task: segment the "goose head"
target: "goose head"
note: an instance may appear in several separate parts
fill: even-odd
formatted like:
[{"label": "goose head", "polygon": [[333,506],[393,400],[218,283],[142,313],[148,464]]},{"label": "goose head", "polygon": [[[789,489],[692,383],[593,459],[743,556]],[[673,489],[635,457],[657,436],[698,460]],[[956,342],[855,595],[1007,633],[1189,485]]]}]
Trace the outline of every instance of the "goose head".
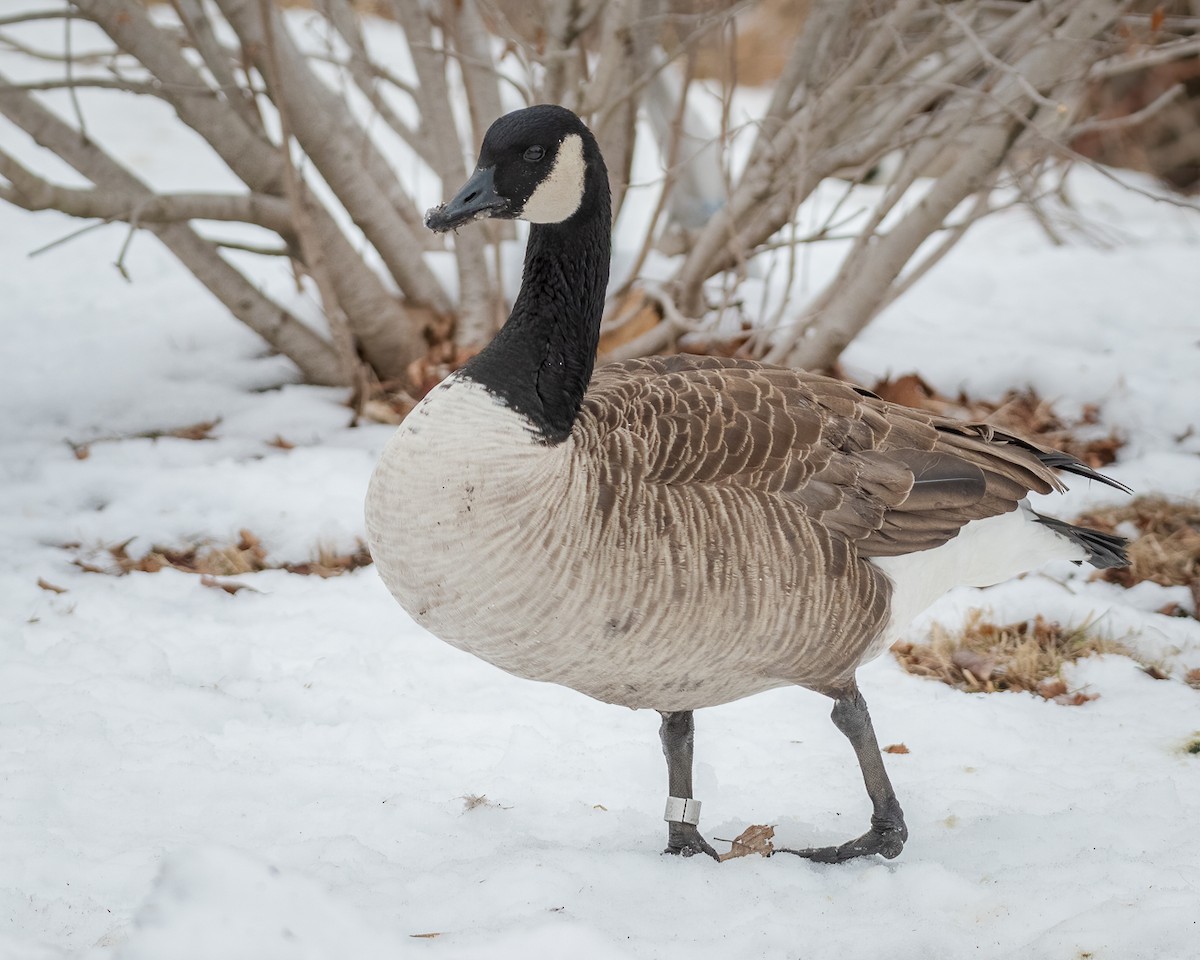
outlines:
[{"label": "goose head", "polygon": [[522,219],[535,224],[563,224],[591,211],[601,196],[607,197],[607,174],[596,141],[582,121],[571,111],[561,106],[542,104],[516,111],[497,119],[486,133],[474,173],[452,199],[426,213],[425,226],[437,232],[447,232],[479,218]]}]

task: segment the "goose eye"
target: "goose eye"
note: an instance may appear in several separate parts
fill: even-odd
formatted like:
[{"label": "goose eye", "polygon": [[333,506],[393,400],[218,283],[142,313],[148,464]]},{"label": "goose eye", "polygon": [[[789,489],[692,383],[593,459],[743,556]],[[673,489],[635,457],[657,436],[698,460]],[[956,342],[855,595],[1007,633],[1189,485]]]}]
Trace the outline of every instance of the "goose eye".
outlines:
[{"label": "goose eye", "polygon": [[529,162],[536,162],[541,160],[545,153],[544,148],[538,145],[534,145],[526,149],[524,153],[524,159]]}]

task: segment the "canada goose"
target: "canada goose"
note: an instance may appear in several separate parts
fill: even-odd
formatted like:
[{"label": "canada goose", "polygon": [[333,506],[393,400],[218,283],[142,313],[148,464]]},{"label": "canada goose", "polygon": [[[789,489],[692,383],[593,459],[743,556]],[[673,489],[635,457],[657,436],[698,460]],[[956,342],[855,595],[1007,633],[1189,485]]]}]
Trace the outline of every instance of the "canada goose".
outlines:
[{"label": "canada goose", "polygon": [[427,227],[445,232],[486,216],[531,221],[521,287],[509,319],[490,345],[424,397],[389,440],[371,481],[365,510],[371,549],[384,583],[412,618],[443,640],[523,678],[560,683],[607,703],[658,710],[668,771],[668,853],[717,855],[698,830],[699,802],[692,797],[693,711],[793,683],[834,699],[832,719],[853,745],[873,807],[870,830],[841,846],[790,851],[822,862],[899,853],[908,835],[854,674],[859,666],[883,652],[915,615],[956,584],[990,585],[1060,557],[1104,567],[1126,563],[1121,539],[1040,516],[1023,501],[1028,493],[1061,490],[1057,469],[1120,487],[1073,458],[978,424],[956,422],[892,404],[829,377],[742,360],[681,356],[618,362],[593,371],[610,258],[610,196],[605,165],[592,134],[572,112],[544,104],[505,115],[488,129],[474,174],[453,199],[426,214]]}]

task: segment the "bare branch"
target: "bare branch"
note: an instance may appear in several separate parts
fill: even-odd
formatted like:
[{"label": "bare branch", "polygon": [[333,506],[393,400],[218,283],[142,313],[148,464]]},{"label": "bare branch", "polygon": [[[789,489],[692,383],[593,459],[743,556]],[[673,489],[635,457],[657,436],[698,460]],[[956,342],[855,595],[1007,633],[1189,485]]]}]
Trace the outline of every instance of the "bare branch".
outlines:
[{"label": "bare branch", "polygon": [[[768,354],[768,360],[824,366],[831,362],[888,299],[890,288],[921,244],[963,200],[985,189],[1016,139],[1027,127],[1019,114],[1027,109],[1032,117],[1042,112],[1059,113],[1055,102],[1049,112],[1032,103],[1025,84],[1006,74],[997,82],[989,99],[1008,109],[985,117],[971,128],[971,137],[962,144],[960,155],[923,198],[885,234],[875,236],[870,244],[859,244],[843,262],[837,276],[809,309],[810,322],[793,328]],[[1075,5],[1059,31],[1024,55],[1014,67],[1038,91],[1051,91],[1082,73],[1085,43],[1121,12],[1121,0],[1086,0]]]},{"label": "bare branch", "polygon": [[[159,30],[147,15],[143,5],[133,0],[74,0],[119,45],[154,75],[180,118],[201,136],[252,192],[282,197],[284,171],[281,150],[267,139],[264,133],[224,100],[179,92],[207,86],[205,78],[182,54],[176,45],[163,43]],[[324,207],[314,201],[310,212],[339,297],[362,344],[365,356],[382,377],[403,378],[410,362],[427,349],[422,334],[428,315],[417,307],[403,303],[391,294]]]},{"label": "bare branch", "polygon": [[[308,380],[315,383],[336,384],[344,382],[334,352],[328,343],[283,308],[265,297],[234,268],[221,258],[215,247],[183,223],[160,223],[147,226],[235,316],[296,363]],[[151,198],[151,190],[134,175],[27,94],[12,93],[0,99],[0,112],[44,147],[51,150],[104,191],[114,190],[138,197]],[[21,173],[10,163],[7,170]]]},{"label": "bare branch", "polygon": [[1074,125],[1070,131],[1072,137],[1077,137],[1085,134],[1125,128],[1139,125],[1152,117],[1181,96],[1187,88],[1181,83],[1176,83],[1170,87],[1145,106],[1135,111],[1121,116],[1085,121]]},{"label": "bare branch", "polygon": [[217,88],[247,126],[265,139],[266,136],[261,117],[255,105],[255,91],[239,83],[230,60],[217,38],[210,18],[202,0],[171,0],[172,5],[185,30],[213,77]]},{"label": "bare branch", "polygon": [[[356,344],[346,315],[338,300],[309,210],[311,206],[308,199],[306,186],[297,172],[291,156],[291,118],[287,103],[277,99],[285,162],[285,189],[295,220],[298,243],[310,275],[316,283],[344,380],[355,386],[355,409],[358,414],[365,399],[365,381],[356,352]],[[278,47],[275,34],[275,20],[269,0],[259,0],[266,51],[264,64],[269,86],[279,90],[281,84]]]},{"label": "bare branch", "polygon": [[[492,55],[491,44],[478,8],[477,0],[462,0],[458,4],[444,3],[443,21],[452,32],[455,45],[459,53],[459,62],[468,103],[475,143],[481,142],[490,123],[503,112],[500,95],[500,75]],[[454,5],[459,8],[454,16]]]},{"label": "bare branch", "polygon": [[[318,5],[338,34],[345,42],[350,53],[349,62],[343,65],[359,89],[383,121],[408,144],[421,159],[433,169],[437,168],[436,155],[428,142],[419,131],[401,119],[380,92],[378,82],[386,72],[371,62],[357,17],[347,0],[318,0]],[[404,84],[405,92],[415,97],[415,92],[410,85]],[[400,84],[399,78],[392,78],[393,84]]]},{"label": "bare branch", "polygon": [[[412,250],[423,248],[422,238],[413,231],[420,229],[421,215],[374,144],[354,121],[344,102],[315,76],[289,34],[277,8],[271,7],[274,43],[278,61],[278,86],[267,84],[274,102],[290,113],[293,134],[315,166],[380,255],[392,276],[412,301],[448,313],[451,303],[439,281],[421,258],[412,256]],[[219,6],[264,74],[267,43],[255,0],[218,0]]]},{"label": "bare branch", "polygon": [[[71,54],[69,51],[61,54],[37,49],[19,41],[6,34],[0,34],[0,44],[9,48],[23,55],[40,61],[56,63],[67,63],[73,60],[78,63],[91,64],[101,64],[109,61],[116,56],[116,51],[110,50],[99,50],[78,54]],[[64,15],[62,19],[68,22],[73,18]]]},{"label": "bare branch", "polygon": [[597,69],[580,98],[579,112],[584,115],[595,113],[592,128],[608,166],[614,216],[619,215],[629,181],[639,100],[629,92],[643,76],[648,83],[655,73],[650,68],[655,47],[654,34],[644,29],[643,24],[658,13],[662,0],[609,0],[605,7],[602,31],[603,45],[596,57]]},{"label": "bare branch", "polygon": [[53,20],[72,17],[76,15],[70,8],[45,11],[32,11],[20,14],[0,17],[0,27],[38,21]]},{"label": "bare branch", "polygon": [[203,220],[250,223],[284,234],[291,229],[290,210],[285,202],[277,198],[258,194],[243,195],[190,193],[148,195],[114,190],[69,188],[52,184],[24,168],[12,157],[0,149],[0,172],[13,184],[4,195],[5,200],[30,211],[52,209],[80,218],[147,223],[166,223]]},{"label": "bare branch", "polygon": [[[435,168],[442,177],[444,193],[456,189],[466,180],[467,174],[462,145],[458,139],[453,106],[446,75],[446,60],[434,50],[432,28],[428,17],[417,5],[398,0],[392,8],[410,43],[410,50],[419,81],[416,95],[422,118],[422,133],[429,138],[437,159]],[[460,283],[457,335],[460,343],[477,347],[487,343],[495,331],[496,319],[490,288],[484,245],[486,236],[480,231],[468,231],[455,235],[454,246]]]},{"label": "bare branch", "polygon": [[542,21],[546,26],[545,48],[537,58],[546,71],[538,96],[544,102],[560,103],[570,108],[578,108],[581,94],[580,83],[583,73],[583,64],[578,54],[582,49],[573,50],[577,40],[600,14],[609,0],[567,0],[563,2],[542,4]]},{"label": "bare branch", "polygon": [[1095,78],[1111,77],[1133,72],[1195,56],[1200,53],[1200,37],[1189,37],[1129,53],[1123,53],[1113,58],[1095,64],[1088,73]]},{"label": "bare branch", "polygon": [[47,91],[65,89],[75,90],[88,88],[117,90],[142,95],[164,97],[161,85],[148,81],[139,82],[112,78],[95,77],[69,79],[32,81],[0,85],[0,96],[7,90],[32,91]]}]

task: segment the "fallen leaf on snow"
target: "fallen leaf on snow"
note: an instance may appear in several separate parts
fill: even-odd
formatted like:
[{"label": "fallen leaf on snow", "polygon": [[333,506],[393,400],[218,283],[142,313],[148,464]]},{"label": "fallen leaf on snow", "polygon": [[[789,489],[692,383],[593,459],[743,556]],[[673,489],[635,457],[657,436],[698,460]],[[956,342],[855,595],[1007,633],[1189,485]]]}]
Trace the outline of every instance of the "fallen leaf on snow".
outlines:
[{"label": "fallen leaf on snow", "polygon": [[768,857],[774,852],[773,839],[775,828],[770,825],[751,825],[732,841],[730,851],[720,855],[719,859],[723,861],[756,853],[764,857]]},{"label": "fallen leaf on snow", "polygon": [[233,596],[240,591],[246,589],[251,590],[251,592],[258,592],[248,585],[231,581],[221,581],[210,575],[202,575],[200,581],[202,586],[215,589],[219,589]]},{"label": "fallen leaf on snow", "polygon": [[68,592],[68,589],[50,583],[44,579],[39,577],[36,584],[42,589],[58,594]]},{"label": "fallen leaf on snow", "polygon": [[882,751],[889,754],[908,754],[911,752],[903,742],[886,746]]}]

